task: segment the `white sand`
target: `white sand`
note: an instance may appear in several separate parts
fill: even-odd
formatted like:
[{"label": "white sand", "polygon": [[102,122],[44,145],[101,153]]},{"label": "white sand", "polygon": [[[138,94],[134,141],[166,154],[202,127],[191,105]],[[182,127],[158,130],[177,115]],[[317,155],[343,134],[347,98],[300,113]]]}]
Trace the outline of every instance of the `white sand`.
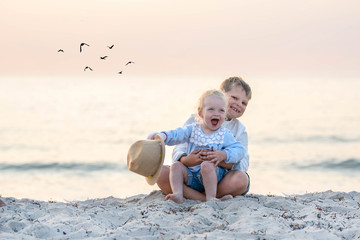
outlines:
[{"label": "white sand", "polygon": [[123,199],[115,198],[95,199],[77,202],[45,202],[26,199],[2,198],[6,205],[0,208],[0,239],[145,239],[290,239],[360,239],[360,192],[343,193],[331,191],[284,197],[250,194],[245,197],[239,197],[223,202],[209,202],[205,203],[187,200],[182,206],[171,201],[164,201],[164,195],[159,191],[155,191],[148,195],[139,195]]}]

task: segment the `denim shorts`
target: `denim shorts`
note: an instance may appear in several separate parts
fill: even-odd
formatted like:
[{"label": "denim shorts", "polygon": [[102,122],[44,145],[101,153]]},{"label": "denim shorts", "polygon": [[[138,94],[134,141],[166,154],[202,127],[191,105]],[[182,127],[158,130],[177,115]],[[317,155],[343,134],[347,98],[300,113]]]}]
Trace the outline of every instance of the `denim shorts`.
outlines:
[{"label": "denim shorts", "polygon": [[[201,176],[200,169],[197,171],[196,172],[192,172],[189,168],[187,168],[188,176],[188,180],[186,185],[200,192],[204,192],[205,191]],[[218,166],[216,167],[217,183],[219,183],[220,182],[228,171],[228,170]]]},{"label": "denim shorts", "polygon": [[250,177],[248,173],[246,172],[244,173],[247,175],[248,179],[248,183],[246,191],[241,195],[244,196],[249,192],[250,186]]},{"label": "denim shorts", "polygon": [[[188,176],[188,180],[186,185],[200,192],[204,192],[205,191],[201,176],[200,171],[199,169],[197,172],[193,172],[188,168],[187,167]],[[219,183],[228,172],[233,170],[228,170],[217,166],[216,172],[217,176],[217,183]],[[241,195],[244,196],[249,192],[250,186],[250,177],[248,173],[246,171],[245,173],[248,178],[248,183],[247,188],[243,194]]]}]

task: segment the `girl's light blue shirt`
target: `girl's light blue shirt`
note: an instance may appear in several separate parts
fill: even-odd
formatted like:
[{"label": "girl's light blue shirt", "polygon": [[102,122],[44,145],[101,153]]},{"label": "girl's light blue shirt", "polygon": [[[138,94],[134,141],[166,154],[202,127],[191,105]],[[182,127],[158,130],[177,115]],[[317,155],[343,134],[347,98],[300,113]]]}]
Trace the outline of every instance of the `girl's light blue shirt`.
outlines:
[{"label": "girl's light blue shirt", "polygon": [[[206,134],[201,130],[201,125],[197,123],[194,123],[189,125],[175,129],[176,130],[164,131],[167,136],[165,143],[167,145],[175,145],[183,143],[187,143],[186,152],[187,155],[193,151],[197,149],[212,149],[212,148],[226,152],[227,157],[225,161],[227,163],[231,163],[238,164],[245,155],[247,151],[246,150],[239,141],[237,141],[229,130],[222,125],[218,130],[211,134]],[[192,171],[197,171],[200,169],[200,165],[196,165],[198,166],[188,167]]]},{"label": "girl's light blue shirt", "polygon": [[[239,141],[245,149],[246,151],[244,157],[239,160],[239,162],[234,163],[232,169],[233,170],[240,170],[245,172],[248,170],[249,166],[248,142],[248,135],[245,126],[237,119],[233,119],[229,121],[225,121],[223,124],[224,127],[230,130],[230,131],[237,141]],[[185,155],[184,154],[188,155],[187,150],[186,152],[187,146],[186,142],[185,144],[176,145],[173,151],[172,156],[173,162],[178,161],[180,160],[181,156]],[[189,124],[193,124],[195,122],[195,118],[196,114],[192,114],[189,119],[185,122],[184,126]]]}]

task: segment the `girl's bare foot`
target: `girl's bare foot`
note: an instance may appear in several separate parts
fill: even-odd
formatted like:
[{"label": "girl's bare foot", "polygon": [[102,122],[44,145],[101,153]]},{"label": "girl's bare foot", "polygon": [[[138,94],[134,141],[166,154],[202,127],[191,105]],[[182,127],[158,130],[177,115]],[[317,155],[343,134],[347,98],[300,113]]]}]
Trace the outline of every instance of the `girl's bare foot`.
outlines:
[{"label": "girl's bare foot", "polygon": [[0,202],[0,207],[4,206],[5,204],[1,199]]},{"label": "girl's bare foot", "polygon": [[167,196],[166,194],[165,200],[171,200],[179,204],[185,203],[184,202],[184,200],[182,195],[180,194],[168,194]]},{"label": "girl's bare foot", "polygon": [[233,196],[229,194],[227,195],[225,195],[219,199],[222,201],[225,201],[231,199],[233,199]]}]

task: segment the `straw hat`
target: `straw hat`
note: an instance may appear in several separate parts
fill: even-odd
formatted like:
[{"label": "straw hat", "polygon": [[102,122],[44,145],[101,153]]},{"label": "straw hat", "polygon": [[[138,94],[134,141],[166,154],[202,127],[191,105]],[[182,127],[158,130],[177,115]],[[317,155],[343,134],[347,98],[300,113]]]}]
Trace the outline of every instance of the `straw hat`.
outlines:
[{"label": "straw hat", "polygon": [[141,175],[144,176],[148,184],[153,185],[155,184],[160,174],[163,165],[165,154],[165,144],[163,140],[159,135],[155,135],[155,140],[140,140],[132,144],[128,152],[127,159],[127,166],[129,170]]}]

